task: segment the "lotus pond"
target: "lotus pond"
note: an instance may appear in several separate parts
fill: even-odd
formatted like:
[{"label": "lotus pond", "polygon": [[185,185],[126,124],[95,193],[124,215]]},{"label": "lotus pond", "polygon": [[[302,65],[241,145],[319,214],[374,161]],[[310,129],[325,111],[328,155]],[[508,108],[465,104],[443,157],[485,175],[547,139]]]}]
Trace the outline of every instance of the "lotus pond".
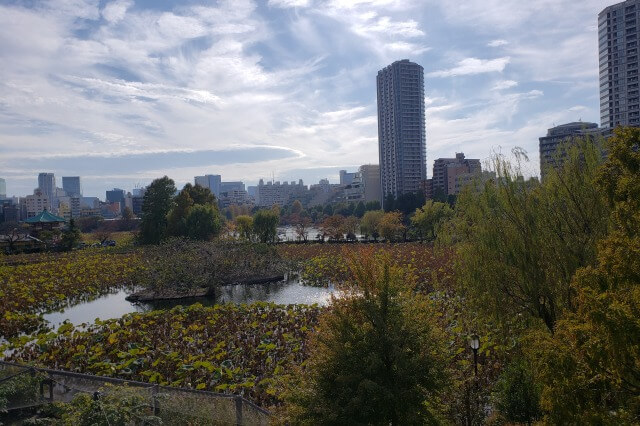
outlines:
[{"label": "lotus pond", "polygon": [[133,303],[124,299],[130,294],[132,290],[122,289],[101,296],[93,300],[68,305],[62,309],[45,314],[44,319],[49,322],[52,327],[56,328],[66,320],[75,325],[79,325],[83,323],[93,323],[96,318],[104,319],[117,318],[129,313],[171,309],[176,306],[188,306],[198,303],[204,306],[211,306],[228,303],[241,304],[250,304],[256,302],[267,302],[281,305],[298,304],[326,306],[329,302],[333,288],[307,286],[297,278],[291,280],[262,284],[223,286],[216,289],[215,297],[198,297]]}]

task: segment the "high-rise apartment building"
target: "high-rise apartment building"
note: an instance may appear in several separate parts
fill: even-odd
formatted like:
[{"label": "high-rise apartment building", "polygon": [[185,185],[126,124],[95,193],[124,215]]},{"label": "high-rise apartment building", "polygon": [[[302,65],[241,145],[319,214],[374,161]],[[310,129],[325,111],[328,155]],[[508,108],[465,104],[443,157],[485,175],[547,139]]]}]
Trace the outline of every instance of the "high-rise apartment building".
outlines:
[{"label": "high-rise apartment building", "polygon": [[567,144],[572,142],[576,138],[586,138],[584,137],[598,138],[602,136],[602,132],[596,123],[580,122],[574,122],[561,125],[548,129],[547,135],[539,138],[540,168],[541,178],[544,180],[546,172],[549,167],[558,167],[565,153],[557,149],[561,148],[563,143]]},{"label": "high-rise apartment building", "polygon": [[0,199],[2,199],[6,198],[7,191],[6,190],[6,183],[5,179],[1,178],[0,179]]},{"label": "high-rise apartment building", "polygon": [[379,149],[381,189],[383,198],[389,195],[396,197],[403,194],[423,191],[426,178],[426,141],[423,67],[406,59],[394,62],[377,73],[377,94]]},{"label": "high-rise apartment building", "polygon": [[617,126],[640,126],[640,104],[638,35],[638,13],[640,9],[640,0],[629,0],[605,8],[598,16],[600,97],[600,104],[601,126],[605,129],[611,129]]},{"label": "high-rise apartment building", "polygon": [[38,188],[48,201],[49,205],[45,206],[50,210],[52,209],[52,202],[56,195],[56,182],[55,177],[53,173],[40,173],[38,177]]},{"label": "high-rise apartment building", "polygon": [[62,181],[63,189],[68,197],[81,197],[81,192],[82,194],[81,188],[80,177],[75,176],[73,177],[62,177]]},{"label": "high-rise apartment building", "polygon": [[220,195],[221,177],[220,175],[206,175],[204,176],[196,176],[194,179],[194,184],[207,188],[209,188],[212,193],[217,197]]}]

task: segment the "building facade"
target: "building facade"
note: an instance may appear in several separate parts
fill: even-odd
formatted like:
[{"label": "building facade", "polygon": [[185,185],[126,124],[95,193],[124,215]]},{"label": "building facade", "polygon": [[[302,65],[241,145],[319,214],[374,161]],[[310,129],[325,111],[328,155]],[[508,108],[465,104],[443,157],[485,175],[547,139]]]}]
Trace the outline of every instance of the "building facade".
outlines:
[{"label": "building facade", "polygon": [[434,198],[438,193],[445,196],[459,194],[456,184],[458,176],[466,174],[473,175],[478,175],[481,171],[481,163],[479,159],[466,159],[464,153],[456,153],[455,158],[439,158],[434,161],[433,174],[429,187],[425,192],[430,192]]},{"label": "building facade", "polygon": [[25,197],[26,214],[24,218],[29,218],[34,217],[40,213],[44,210],[50,210],[50,200],[46,194],[40,189],[36,189],[33,195],[29,195]]},{"label": "building facade", "polygon": [[359,169],[360,178],[364,189],[364,203],[368,202],[377,201],[382,203],[382,195],[380,183],[380,165],[362,165]]},{"label": "building facade", "polygon": [[206,175],[204,176],[196,176],[194,179],[194,184],[207,188],[209,188],[212,193],[218,198],[220,194],[221,179],[221,175]]},{"label": "building facade", "polygon": [[38,176],[38,188],[41,192],[47,198],[48,202],[47,209],[51,210],[53,206],[51,204],[56,195],[56,184],[55,175],[52,173],[40,173]]},{"label": "building facade", "polygon": [[340,170],[339,173],[339,177],[340,185],[344,186],[348,185],[352,183],[356,177],[357,172],[348,172],[345,170]]},{"label": "building facade", "polygon": [[6,198],[7,191],[6,190],[6,183],[5,179],[1,178],[0,179],[0,199],[2,199]]},{"label": "building facade", "polygon": [[629,0],[605,8],[598,16],[600,105],[601,125],[603,129],[612,129],[618,126],[640,126],[640,104],[638,34],[638,14],[640,10],[640,0]]},{"label": "building facade", "polygon": [[219,192],[220,194],[225,193],[227,193],[235,191],[245,191],[245,186],[243,182],[239,181],[234,181],[236,182],[221,182],[220,185]]},{"label": "building facade", "polygon": [[569,143],[576,138],[580,138],[591,137],[596,138],[602,136],[602,131],[596,123],[580,122],[573,122],[554,127],[548,130],[547,135],[539,138],[540,170],[541,177],[544,181],[545,174],[549,167],[555,167],[561,165],[564,154],[559,148],[565,143]]},{"label": "building facade", "polygon": [[82,196],[80,177],[76,176],[72,177],[62,177],[62,181],[63,189],[67,196],[79,197]]},{"label": "building facade", "polygon": [[283,206],[287,204],[295,198],[304,196],[308,189],[300,179],[297,184],[295,181],[289,182],[286,181],[281,184],[279,181],[266,183],[260,178],[256,193],[256,205],[260,207],[271,207],[275,205]]},{"label": "building facade", "polygon": [[426,177],[426,141],[423,67],[406,59],[397,61],[378,72],[377,82],[378,130],[379,143],[380,177],[382,197],[389,195],[396,197],[403,194],[422,191]]}]

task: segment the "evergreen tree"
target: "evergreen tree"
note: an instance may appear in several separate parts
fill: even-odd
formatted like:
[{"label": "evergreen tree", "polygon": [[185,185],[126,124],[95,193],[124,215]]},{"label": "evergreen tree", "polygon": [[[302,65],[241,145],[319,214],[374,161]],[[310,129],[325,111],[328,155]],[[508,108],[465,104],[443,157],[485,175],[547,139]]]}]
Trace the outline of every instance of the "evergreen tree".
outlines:
[{"label": "evergreen tree", "polygon": [[366,208],[364,202],[360,201],[361,202],[358,202],[355,208],[353,213],[356,217],[361,218],[363,217],[366,212]]},{"label": "evergreen tree", "polygon": [[63,231],[61,238],[60,246],[65,250],[69,251],[79,244],[82,238],[81,233],[79,229],[76,225],[74,219],[71,219],[68,226],[66,230]]},{"label": "evergreen tree", "polygon": [[139,236],[140,242],[144,244],[157,244],[164,240],[167,236],[167,215],[173,205],[173,199],[176,189],[174,181],[166,176],[162,178],[156,179],[148,186],[143,199],[142,214],[142,218]]},{"label": "evergreen tree", "polygon": [[407,270],[392,265],[388,257],[375,256],[372,249],[349,258],[348,263],[352,278],[353,291],[333,301],[331,310],[327,311],[312,338],[310,358],[301,380],[290,393],[286,409],[287,419],[291,424],[312,425],[411,425],[436,423],[428,403],[442,384],[443,363],[436,354],[441,353],[442,344],[430,328],[429,310],[423,297],[415,295],[412,288],[416,281]]}]

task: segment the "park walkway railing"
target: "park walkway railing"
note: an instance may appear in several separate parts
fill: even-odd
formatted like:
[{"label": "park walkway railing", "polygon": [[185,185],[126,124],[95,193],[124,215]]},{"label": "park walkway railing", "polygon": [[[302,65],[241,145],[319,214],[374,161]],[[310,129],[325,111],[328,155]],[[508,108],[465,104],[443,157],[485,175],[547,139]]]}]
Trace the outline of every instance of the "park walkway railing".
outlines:
[{"label": "park walkway railing", "polygon": [[145,401],[151,411],[166,424],[229,425],[267,425],[271,413],[240,396],[230,395],[192,389],[162,386],[146,383],[31,366],[0,361],[0,387],[11,387],[12,391],[5,403],[7,411],[17,410],[55,402],[70,402],[77,393],[85,393],[95,395],[106,394],[126,388],[129,392],[133,391]]}]

